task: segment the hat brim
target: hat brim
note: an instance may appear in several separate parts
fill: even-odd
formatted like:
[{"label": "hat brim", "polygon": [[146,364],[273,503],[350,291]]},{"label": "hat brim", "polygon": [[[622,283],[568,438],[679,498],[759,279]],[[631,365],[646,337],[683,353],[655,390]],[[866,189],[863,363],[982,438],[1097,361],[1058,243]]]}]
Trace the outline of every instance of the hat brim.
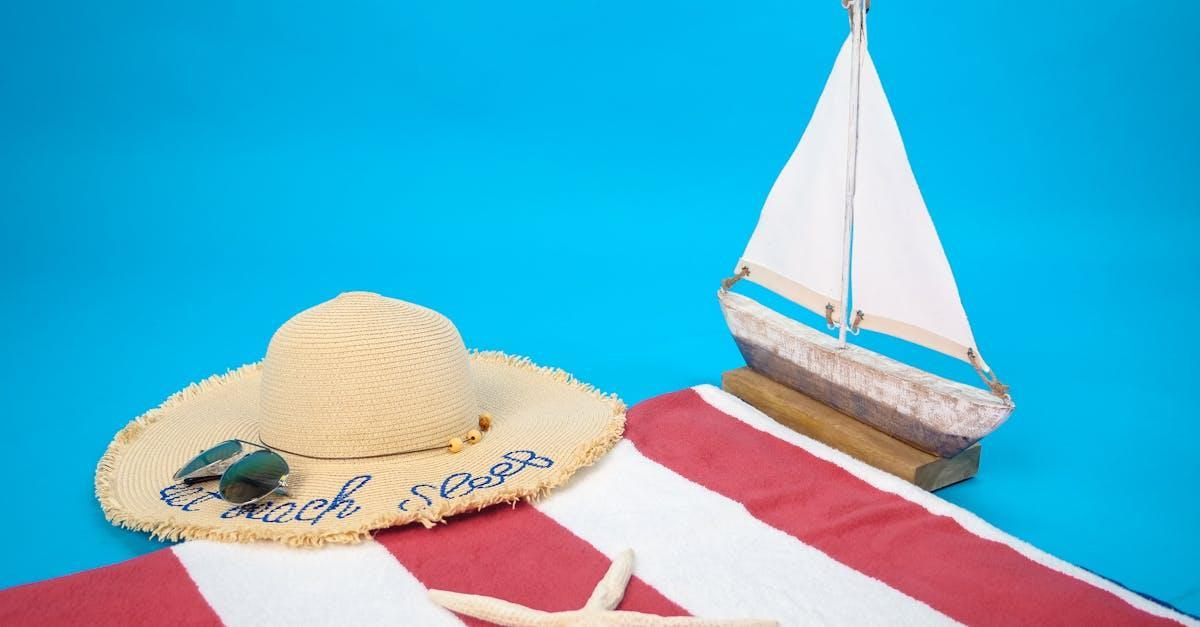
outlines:
[{"label": "hat brim", "polygon": [[493,415],[493,424],[481,441],[457,453],[441,450],[366,459],[320,460],[281,453],[290,466],[289,495],[246,506],[232,506],[217,495],[215,481],[186,485],[173,480],[173,474],[197,453],[221,441],[234,438],[257,442],[260,364],[252,364],[190,386],[121,429],[102,458],[96,472],[96,493],[107,518],[113,523],[167,540],[204,539],[239,542],[274,540],[297,546],[361,541],[376,529],[416,522],[429,526],[457,513],[478,510],[497,503],[536,498],[567,481],[575,471],[594,462],[620,439],[625,425],[625,405],[614,395],[607,395],[559,370],[537,366],[525,358],[483,351],[470,356],[480,409]]}]

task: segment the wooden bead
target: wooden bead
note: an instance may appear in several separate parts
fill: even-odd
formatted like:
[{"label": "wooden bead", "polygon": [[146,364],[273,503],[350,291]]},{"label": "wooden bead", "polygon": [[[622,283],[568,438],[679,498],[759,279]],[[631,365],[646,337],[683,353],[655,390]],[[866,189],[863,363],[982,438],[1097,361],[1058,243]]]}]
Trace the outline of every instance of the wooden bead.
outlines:
[{"label": "wooden bead", "polygon": [[455,437],[449,440],[449,449],[450,453],[458,453],[463,449],[464,445],[462,439]]},{"label": "wooden bead", "polygon": [[466,441],[471,444],[475,444],[482,440],[482,433],[477,430],[473,429],[468,432],[466,437]]},{"label": "wooden bead", "polygon": [[492,424],[492,416],[486,412],[479,415],[479,426],[481,430],[485,432],[489,430]]}]

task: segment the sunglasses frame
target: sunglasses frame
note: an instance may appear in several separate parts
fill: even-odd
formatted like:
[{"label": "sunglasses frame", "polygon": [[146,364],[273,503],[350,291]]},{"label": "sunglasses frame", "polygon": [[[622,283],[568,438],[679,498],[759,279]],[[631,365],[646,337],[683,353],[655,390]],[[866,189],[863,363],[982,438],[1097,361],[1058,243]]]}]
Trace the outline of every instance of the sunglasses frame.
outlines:
[{"label": "sunglasses frame", "polygon": [[[264,445],[244,440],[235,438],[219,442],[201,451],[193,458],[201,456],[216,448],[230,442],[235,442],[239,444],[239,449],[236,453],[197,469],[183,476],[176,474],[175,479],[188,485],[221,478],[227,470],[240,461],[252,454],[263,451],[269,452],[277,456],[282,460],[287,471],[276,479],[276,487],[260,496],[244,502],[236,503],[228,500],[224,494],[219,494],[223,500],[237,506],[250,505],[276,494],[286,496],[290,495],[289,484],[290,467],[282,456],[276,451]],[[262,450],[247,452],[242,445],[249,445]]]}]

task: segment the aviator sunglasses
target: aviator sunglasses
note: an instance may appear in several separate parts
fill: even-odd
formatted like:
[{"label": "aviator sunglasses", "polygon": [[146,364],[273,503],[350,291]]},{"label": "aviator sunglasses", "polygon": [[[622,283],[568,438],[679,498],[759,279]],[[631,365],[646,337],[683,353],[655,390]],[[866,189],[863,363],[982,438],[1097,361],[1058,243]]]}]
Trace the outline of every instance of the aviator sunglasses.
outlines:
[{"label": "aviator sunglasses", "polygon": [[[264,446],[243,440],[232,439],[220,443],[200,453],[175,473],[174,479],[190,484],[220,477],[218,492],[222,499],[234,505],[243,505],[255,502],[275,493],[287,495],[287,483],[289,468],[285,460],[277,453]],[[243,445],[249,445],[261,449],[247,454]]]}]

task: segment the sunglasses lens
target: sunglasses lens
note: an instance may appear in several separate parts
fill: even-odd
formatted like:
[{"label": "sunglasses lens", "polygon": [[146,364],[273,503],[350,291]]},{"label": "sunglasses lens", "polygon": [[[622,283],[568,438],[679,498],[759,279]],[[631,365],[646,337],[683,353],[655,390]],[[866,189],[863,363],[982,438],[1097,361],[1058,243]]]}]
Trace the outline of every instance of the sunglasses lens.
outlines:
[{"label": "sunglasses lens", "polygon": [[221,443],[204,451],[183,466],[174,476],[177,481],[187,478],[202,469],[215,463],[227,460],[241,453],[243,445],[235,440],[230,440]]},{"label": "sunglasses lens", "polygon": [[264,450],[255,452],[242,458],[227,469],[220,479],[219,492],[223,499],[232,504],[244,504],[264,497],[280,486],[280,481],[289,471],[287,463],[276,453]]}]

